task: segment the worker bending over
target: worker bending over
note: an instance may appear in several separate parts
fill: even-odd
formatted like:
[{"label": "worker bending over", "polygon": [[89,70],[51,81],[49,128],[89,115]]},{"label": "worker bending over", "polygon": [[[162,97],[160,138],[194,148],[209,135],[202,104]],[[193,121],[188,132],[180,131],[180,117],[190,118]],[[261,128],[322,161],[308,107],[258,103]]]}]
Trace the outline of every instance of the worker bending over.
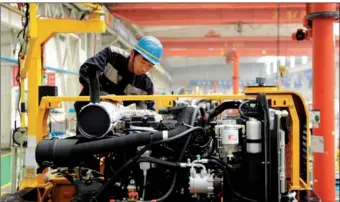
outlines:
[{"label": "worker bending over", "polygon": [[[81,65],[79,74],[80,74],[79,80],[83,87],[80,93],[80,96],[89,96],[89,79],[88,75],[92,74],[96,71],[100,72],[99,80],[101,95],[113,94],[116,95],[153,95],[154,91],[154,87],[150,78],[148,77],[147,72],[153,68],[155,64],[159,64],[163,53],[163,48],[161,42],[153,36],[143,36],[137,43],[129,53],[117,47],[107,47],[94,56],[89,58],[85,63]],[[140,102],[124,101],[124,105],[126,106],[135,102],[139,108],[153,109],[154,102],[150,101]],[[83,106],[87,105],[89,102],[77,101],[74,106],[77,116]]]}]

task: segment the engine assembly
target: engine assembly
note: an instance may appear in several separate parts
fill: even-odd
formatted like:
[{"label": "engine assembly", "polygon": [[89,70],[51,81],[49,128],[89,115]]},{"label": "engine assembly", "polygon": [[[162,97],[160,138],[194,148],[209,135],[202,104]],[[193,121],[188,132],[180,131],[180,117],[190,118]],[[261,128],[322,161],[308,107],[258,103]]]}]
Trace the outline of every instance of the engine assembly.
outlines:
[{"label": "engine assembly", "polygon": [[[288,191],[285,174],[285,150],[287,127],[282,127],[283,119],[288,119],[288,112],[284,110],[276,110],[269,108],[265,94],[259,93],[256,98],[244,101],[226,101],[211,110],[204,109],[199,105],[182,105],[155,113],[150,111],[125,110],[114,103],[107,102],[91,103],[81,110],[78,120],[79,134],[75,137],[63,139],[45,139],[38,144],[36,150],[36,160],[39,166],[39,173],[48,167],[53,169],[49,174],[53,171],[58,173],[64,177],[76,187],[76,191],[69,201],[145,201],[149,202],[164,201],[267,201],[291,201],[295,199],[294,193]],[[235,110],[226,115],[221,115],[227,110]],[[275,135],[276,142],[271,141]]]},{"label": "engine assembly", "polygon": [[[160,109],[157,113],[153,111],[127,109],[114,102],[99,99],[99,87],[95,85],[96,78],[90,78],[91,102],[81,109],[77,117],[78,132],[76,136],[62,139],[44,139],[37,144],[35,155],[39,175],[44,177],[44,183],[37,186],[38,201],[65,202],[166,202],[180,201],[191,202],[230,202],[239,201],[262,202],[278,202],[309,201],[313,192],[309,192],[309,173],[308,145],[309,132],[306,128],[307,116],[302,99],[289,93],[283,94],[282,99],[278,99],[277,91],[268,91],[269,97],[258,86],[256,92],[249,87],[249,94],[243,99],[227,99],[219,104],[211,100],[201,100],[195,103],[180,102],[169,108]],[[229,98],[241,98],[242,96],[232,96]]]}]

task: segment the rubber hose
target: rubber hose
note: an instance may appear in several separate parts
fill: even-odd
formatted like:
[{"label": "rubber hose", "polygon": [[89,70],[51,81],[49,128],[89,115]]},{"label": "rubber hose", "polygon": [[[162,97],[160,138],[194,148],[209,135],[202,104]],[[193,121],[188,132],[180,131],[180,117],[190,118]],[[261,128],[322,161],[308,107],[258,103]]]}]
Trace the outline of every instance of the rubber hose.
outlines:
[{"label": "rubber hose", "polygon": [[[157,144],[161,144],[164,140],[162,141],[158,141],[150,143],[150,144],[137,153],[137,155],[128,161],[111,177],[106,184],[104,184],[92,199],[91,202],[96,201],[110,184],[112,184],[119,175],[122,172],[130,166],[135,162],[136,162],[139,157],[153,145]],[[173,141],[177,139],[187,135],[190,134],[190,135],[187,140],[185,146],[183,147],[179,157],[178,160],[179,161],[183,158],[185,150],[188,145],[191,138],[191,133],[197,130],[203,130],[202,128],[198,127],[194,127],[174,137],[168,139],[165,141]],[[173,182],[169,191],[162,197],[160,198],[166,198],[172,191],[174,186],[172,185],[176,183],[177,172],[176,172],[173,179]]]},{"label": "rubber hose", "polygon": [[209,114],[205,125],[209,124],[210,121],[224,111],[224,110],[229,109],[234,109],[236,108],[237,110],[238,106],[242,103],[241,102],[235,101],[227,101],[222,103],[212,110],[213,111]]},{"label": "rubber hose", "polygon": [[[226,185],[227,185],[228,183],[229,187],[236,196],[245,201],[255,202],[259,202],[259,201],[249,198],[246,197],[241,195],[240,193],[236,192],[232,186],[228,173],[227,168],[226,170],[227,165],[222,161],[216,158],[212,157],[210,157],[209,160],[209,162],[215,163],[217,165],[221,168],[223,172],[224,190],[224,194],[226,193],[227,189]],[[227,197],[223,196],[224,202],[227,202]],[[226,182],[227,180],[227,184]]]},{"label": "rubber hose", "polygon": [[99,85],[100,87],[99,80],[99,71],[90,71],[88,75],[89,77],[90,97],[90,101],[93,103],[99,103],[100,101],[100,92]]},{"label": "rubber hose", "polygon": [[[177,181],[177,172],[175,172],[171,185],[168,191],[161,197],[157,199],[154,199],[149,201],[147,200],[142,202],[161,202],[165,200],[170,196],[174,189]],[[186,142],[181,151],[177,161],[179,162],[183,159],[185,152],[189,144],[192,137],[192,134],[190,134],[187,139]]]},{"label": "rubber hose", "polygon": [[[157,132],[148,132],[136,133],[124,136],[101,140],[94,141],[78,144],[74,146],[71,151],[72,155],[87,155],[110,152],[119,151],[125,148],[132,147],[136,147],[146,145],[150,143],[151,135],[154,142],[155,141],[160,141],[164,139],[163,134],[167,134],[159,131]],[[169,138],[177,135],[185,131],[188,127],[182,125],[172,130],[167,133]]]},{"label": "rubber hose", "polygon": [[167,161],[158,159],[153,157],[143,157],[139,159],[138,158],[137,163],[144,162],[149,162],[163,165],[167,166],[176,167],[180,167],[180,163],[176,162]]}]

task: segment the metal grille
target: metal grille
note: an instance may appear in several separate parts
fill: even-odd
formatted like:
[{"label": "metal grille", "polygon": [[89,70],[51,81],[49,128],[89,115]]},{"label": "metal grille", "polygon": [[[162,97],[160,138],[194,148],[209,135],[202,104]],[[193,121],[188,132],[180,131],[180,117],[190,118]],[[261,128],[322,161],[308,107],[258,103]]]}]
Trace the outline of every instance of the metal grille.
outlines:
[{"label": "metal grille", "polygon": [[[309,148],[307,142],[307,130],[309,130],[305,123],[304,125],[301,125],[300,140],[300,176],[303,181],[307,182],[307,175],[308,177],[307,168],[309,159],[307,157],[308,150]],[[300,123],[306,122],[302,120],[302,122]]]}]

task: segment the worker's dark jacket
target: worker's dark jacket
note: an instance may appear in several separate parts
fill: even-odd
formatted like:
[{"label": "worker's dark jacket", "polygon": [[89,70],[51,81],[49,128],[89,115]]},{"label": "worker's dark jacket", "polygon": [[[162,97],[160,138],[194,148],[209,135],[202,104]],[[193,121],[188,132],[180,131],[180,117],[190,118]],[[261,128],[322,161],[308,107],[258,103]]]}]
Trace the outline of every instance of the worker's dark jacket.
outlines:
[{"label": "worker's dark jacket", "polygon": [[[88,72],[95,72],[93,71],[87,71],[90,70],[96,69],[101,72],[99,79],[101,94],[130,95],[152,95],[154,92],[153,88],[153,84],[150,78],[146,74],[140,75],[136,75],[128,70],[128,62],[130,57],[128,52],[119,48],[115,47],[106,47],[106,48],[87,60],[80,68],[79,76],[80,83],[84,86],[79,96],[89,95],[89,91]],[[87,102],[76,102],[74,106],[75,106],[75,111],[78,113],[82,107],[89,103]],[[145,108],[152,109],[153,105],[153,102],[136,102],[139,106],[143,105]],[[124,101],[125,106],[134,103],[130,102]]]}]

